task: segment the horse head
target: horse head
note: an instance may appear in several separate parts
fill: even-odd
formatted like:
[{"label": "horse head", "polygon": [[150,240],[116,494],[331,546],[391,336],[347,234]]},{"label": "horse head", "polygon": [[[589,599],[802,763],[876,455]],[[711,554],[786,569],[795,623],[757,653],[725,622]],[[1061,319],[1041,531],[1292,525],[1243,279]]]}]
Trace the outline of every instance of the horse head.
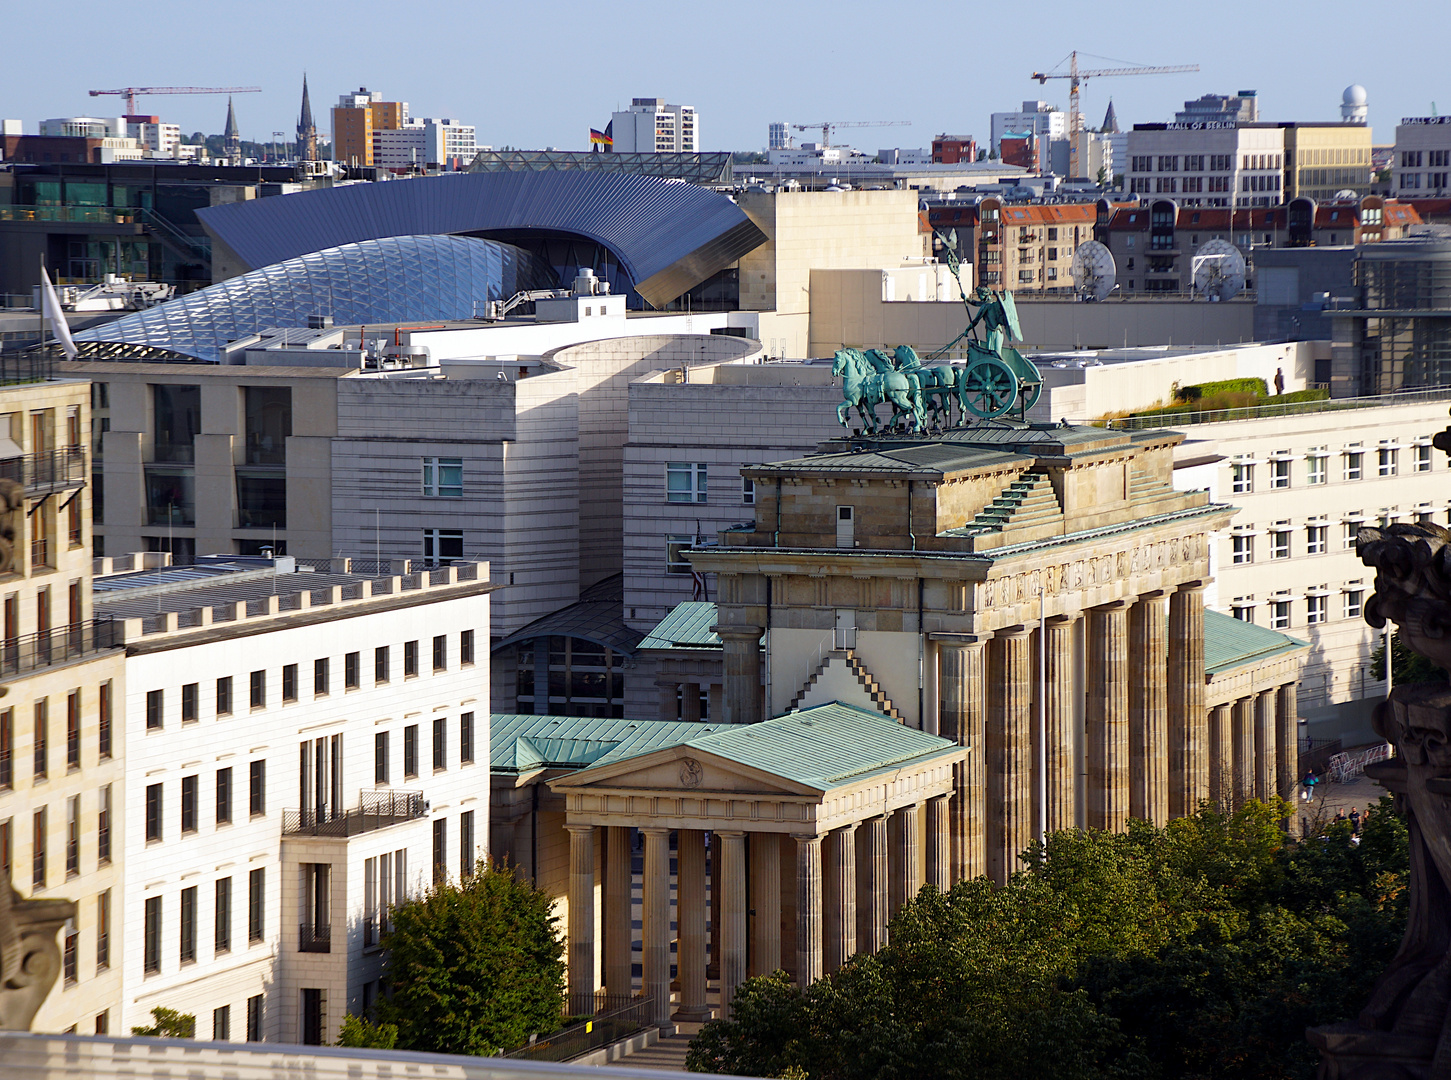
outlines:
[{"label": "horse head", "polygon": [[911,346],[902,345],[895,348],[893,354],[898,369],[904,371],[914,371],[920,369],[922,365],[919,357]]}]

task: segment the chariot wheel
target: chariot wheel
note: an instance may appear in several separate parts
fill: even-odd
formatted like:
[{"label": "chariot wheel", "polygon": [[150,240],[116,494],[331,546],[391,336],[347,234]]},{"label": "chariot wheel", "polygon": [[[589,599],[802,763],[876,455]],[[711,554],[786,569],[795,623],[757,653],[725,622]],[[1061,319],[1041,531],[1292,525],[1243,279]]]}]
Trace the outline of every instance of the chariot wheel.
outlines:
[{"label": "chariot wheel", "polygon": [[988,419],[999,417],[1008,412],[1015,404],[1018,394],[1018,378],[1008,364],[996,356],[979,356],[970,363],[964,374],[967,407],[977,416]]},{"label": "chariot wheel", "polygon": [[1024,394],[1023,411],[1025,415],[1030,410],[1037,404],[1042,392],[1043,384],[1040,382],[1035,384],[1024,384]]}]

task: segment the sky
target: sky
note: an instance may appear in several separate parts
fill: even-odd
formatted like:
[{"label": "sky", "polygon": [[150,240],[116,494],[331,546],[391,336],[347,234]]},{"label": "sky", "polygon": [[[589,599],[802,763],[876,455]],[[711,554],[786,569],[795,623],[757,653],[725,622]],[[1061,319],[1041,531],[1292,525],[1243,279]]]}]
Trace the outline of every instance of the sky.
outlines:
[{"label": "sky", "polygon": [[[1451,69],[1443,58],[1451,17],[1445,1],[1402,0],[1387,19],[1382,8],[1337,0],[1202,4],[1107,6],[1049,0],[1023,6],[851,0],[741,0],[711,4],[552,1],[544,3],[443,0],[242,0],[151,0],[138,10],[90,0],[33,5],[26,17],[6,22],[6,61],[0,73],[0,117],[21,119],[30,133],[44,117],[123,113],[124,98],[87,96],[87,90],[131,86],[260,86],[263,92],[236,95],[242,137],[263,142],[295,129],[304,69],[321,132],[339,95],[363,86],[409,104],[412,116],[452,117],[476,126],[478,142],[496,147],[588,149],[588,132],[639,95],[696,106],[704,150],[764,149],[769,122],[911,121],[910,127],[842,131],[836,139],[866,149],[927,146],[942,132],[988,140],[990,114],[1039,98],[1067,108],[1067,81],[1033,82],[1031,72],[1065,70],[1070,49],[1080,50],[1080,67],[1199,64],[1199,73],[1089,79],[1082,98],[1086,123],[1097,127],[1112,96],[1120,124],[1169,120],[1186,98],[1256,88],[1265,120],[1337,120],[1342,90],[1354,81],[1367,86],[1375,142],[1391,143],[1399,117],[1451,111]],[[219,133],[226,117],[224,96],[143,97],[138,107],[190,132]]]}]

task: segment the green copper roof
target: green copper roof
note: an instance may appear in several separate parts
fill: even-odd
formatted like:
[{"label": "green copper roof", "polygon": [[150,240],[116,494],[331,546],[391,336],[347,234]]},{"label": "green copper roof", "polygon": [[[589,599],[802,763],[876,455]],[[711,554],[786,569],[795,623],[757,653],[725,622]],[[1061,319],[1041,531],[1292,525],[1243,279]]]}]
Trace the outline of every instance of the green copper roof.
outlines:
[{"label": "green copper roof", "polygon": [[1277,655],[1310,647],[1308,643],[1273,630],[1240,620],[1218,612],[1206,610],[1204,614],[1204,649],[1206,673],[1213,674],[1259,662]]},{"label": "green copper roof", "polygon": [[723,646],[720,638],[711,629],[717,618],[717,608],[715,603],[694,601],[680,603],[659,623],[655,626],[637,646],[638,650],[679,648],[690,649],[719,649]]},{"label": "green copper roof", "polygon": [[490,720],[490,769],[495,772],[524,773],[546,768],[583,768],[619,751],[629,756],[680,743],[723,726],[684,721],[661,721],[518,714],[492,714]]}]

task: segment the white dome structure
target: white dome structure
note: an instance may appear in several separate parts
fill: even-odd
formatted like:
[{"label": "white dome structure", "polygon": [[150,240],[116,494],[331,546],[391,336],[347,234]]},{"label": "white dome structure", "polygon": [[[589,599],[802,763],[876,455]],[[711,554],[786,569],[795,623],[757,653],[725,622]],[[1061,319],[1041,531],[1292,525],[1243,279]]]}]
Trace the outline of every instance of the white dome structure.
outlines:
[{"label": "white dome structure", "polygon": [[1341,109],[1342,121],[1348,123],[1366,123],[1368,114],[1368,97],[1366,89],[1361,84],[1352,84],[1343,90]]}]

